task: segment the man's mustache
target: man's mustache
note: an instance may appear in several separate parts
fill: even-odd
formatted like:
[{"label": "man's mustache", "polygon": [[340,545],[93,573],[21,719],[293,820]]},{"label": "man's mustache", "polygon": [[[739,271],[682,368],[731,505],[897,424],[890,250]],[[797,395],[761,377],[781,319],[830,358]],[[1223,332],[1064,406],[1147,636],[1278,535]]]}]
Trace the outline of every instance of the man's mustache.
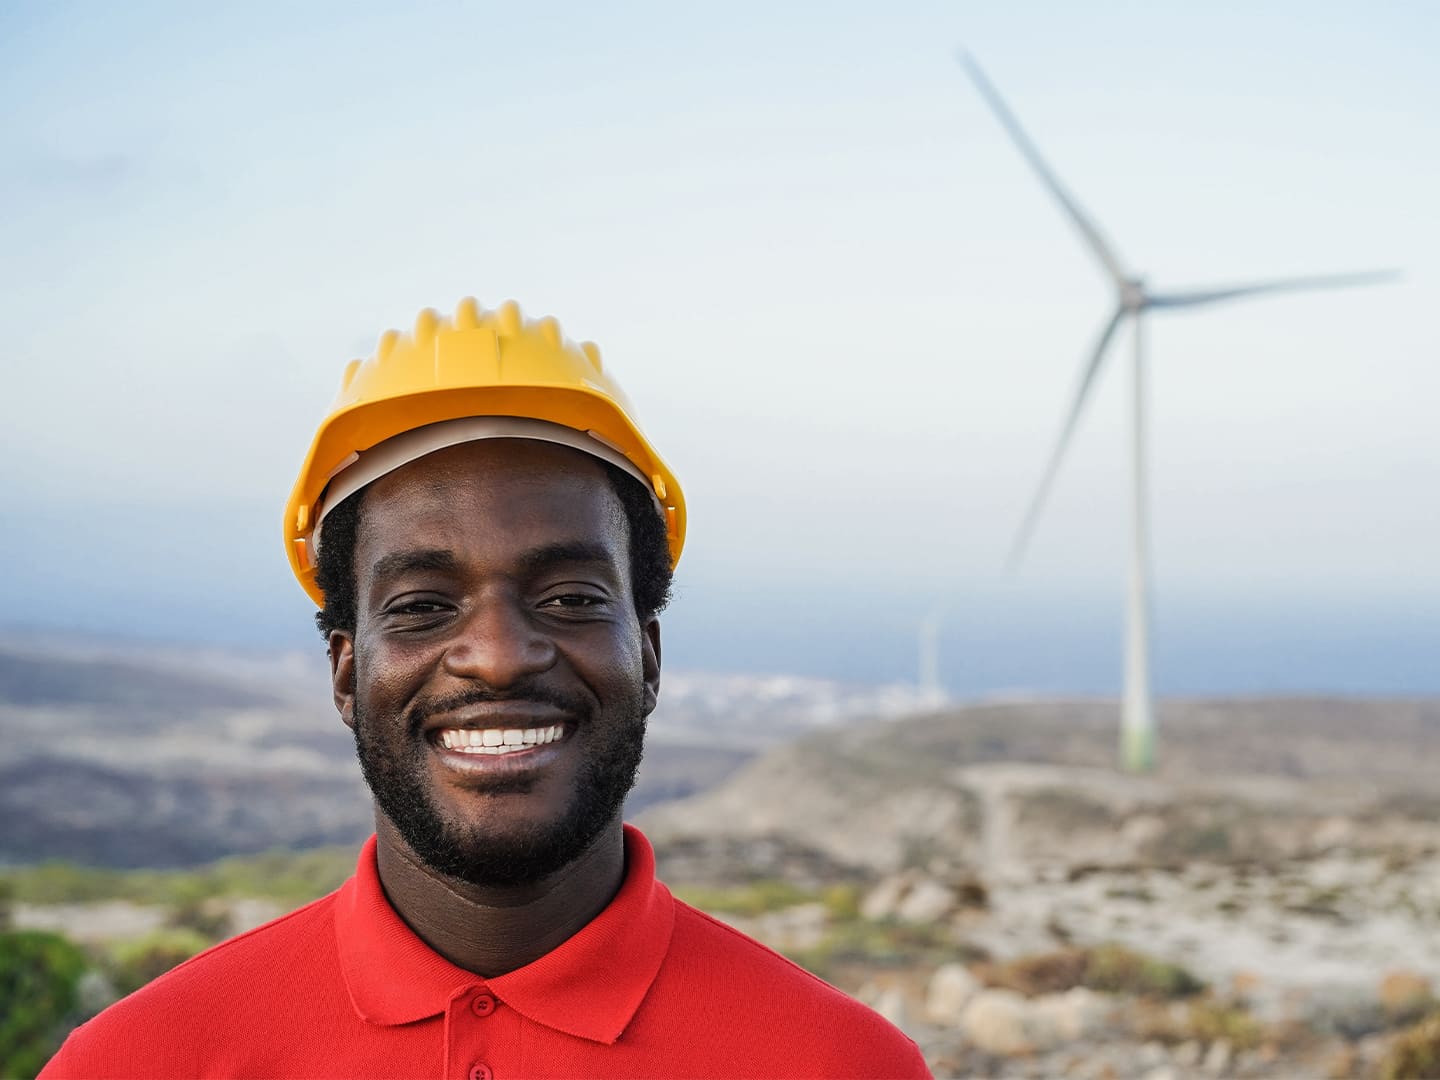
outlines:
[{"label": "man's mustache", "polygon": [[503,702],[511,703],[516,702],[532,704],[557,710],[578,720],[588,719],[592,710],[589,701],[578,695],[568,694],[542,685],[524,685],[502,691],[497,691],[482,687],[476,687],[447,697],[416,702],[408,711],[407,726],[411,734],[418,734],[427,720],[435,715],[458,710],[471,706]]}]

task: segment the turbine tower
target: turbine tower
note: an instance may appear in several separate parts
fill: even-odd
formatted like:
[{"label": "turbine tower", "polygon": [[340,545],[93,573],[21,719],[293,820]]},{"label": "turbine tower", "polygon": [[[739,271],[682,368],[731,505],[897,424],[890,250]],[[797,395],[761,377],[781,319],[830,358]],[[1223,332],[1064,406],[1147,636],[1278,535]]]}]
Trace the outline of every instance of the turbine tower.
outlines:
[{"label": "turbine tower", "polygon": [[972,56],[962,51],[957,58],[1012,141],[1073,224],[1115,288],[1116,305],[1082,367],[1063,425],[1010,553],[1009,566],[1013,571],[1019,564],[1110,345],[1124,319],[1133,319],[1134,343],[1131,367],[1130,432],[1131,465],[1130,476],[1131,520],[1126,613],[1124,681],[1120,755],[1123,768],[1133,772],[1147,771],[1154,765],[1155,722],[1149,658],[1150,586],[1146,461],[1146,360],[1144,315],[1151,310],[1196,307],[1260,294],[1372,284],[1399,276],[1393,271],[1300,277],[1168,292],[1151,291],[1143,279],[1127,270],[1101,232],[1062,185]]}]

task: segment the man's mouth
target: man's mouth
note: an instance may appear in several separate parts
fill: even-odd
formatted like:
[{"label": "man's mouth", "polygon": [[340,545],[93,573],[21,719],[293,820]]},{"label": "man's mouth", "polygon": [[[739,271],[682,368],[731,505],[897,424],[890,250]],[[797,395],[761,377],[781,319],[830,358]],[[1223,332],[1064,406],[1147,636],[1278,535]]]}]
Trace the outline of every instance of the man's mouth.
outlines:
[{"label": "man's mouth", "polygon": [[564,736],[564,724],[529,728],[447,728],[438,730],[433,737],[437,743],[446,749],[472,754],[504,755],[523,751],[558,741]]}]

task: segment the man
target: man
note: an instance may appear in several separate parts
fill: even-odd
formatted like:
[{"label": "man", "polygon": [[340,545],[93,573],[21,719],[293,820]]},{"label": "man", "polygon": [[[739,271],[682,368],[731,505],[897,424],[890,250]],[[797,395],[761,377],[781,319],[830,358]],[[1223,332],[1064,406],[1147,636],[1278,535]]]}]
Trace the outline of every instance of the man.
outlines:
[{"label": "man", "polygon": [[620,818],[659,689],[661,643],[658,619],[684,539],[684,499],[673,475],[645,440],[594,346],[569,344],[551,319],[529,324],[512,303],[490,313],[465,300],[451,322],[423,311],[411,336],[385,335],[372,359],[346,368],[340,399],[318,432],[286,511],[287,551],[327,638],[335,705],[350,729],[375,802],[376,835],[363,849],[355,875],[338,892],[185,963],[75,1031],[42,1076],[418,1076],[476,1080],[546,1077],[927,1077],[917,1047],[882,1018],[760,945],[674,899],[655,879],[650,845]]}]

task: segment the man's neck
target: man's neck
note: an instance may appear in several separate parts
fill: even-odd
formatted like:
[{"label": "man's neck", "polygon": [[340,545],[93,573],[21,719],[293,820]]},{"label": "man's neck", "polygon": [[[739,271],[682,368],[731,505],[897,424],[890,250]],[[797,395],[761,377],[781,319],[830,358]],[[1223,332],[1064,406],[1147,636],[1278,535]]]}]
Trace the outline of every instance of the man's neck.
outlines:
[{"label": "man's neck", "polygon": [[624,877],[623,831],[618,818],[579,859],[540,882],[514,887],[480,887],[438,874],[421,862],[382,813],[377,815],[377,860],[379,877],[387,898],[400,916],[425,943],[455,965],[487,978],[502,975],[533,962],[570,938],[604,909],[618,890]]}]

